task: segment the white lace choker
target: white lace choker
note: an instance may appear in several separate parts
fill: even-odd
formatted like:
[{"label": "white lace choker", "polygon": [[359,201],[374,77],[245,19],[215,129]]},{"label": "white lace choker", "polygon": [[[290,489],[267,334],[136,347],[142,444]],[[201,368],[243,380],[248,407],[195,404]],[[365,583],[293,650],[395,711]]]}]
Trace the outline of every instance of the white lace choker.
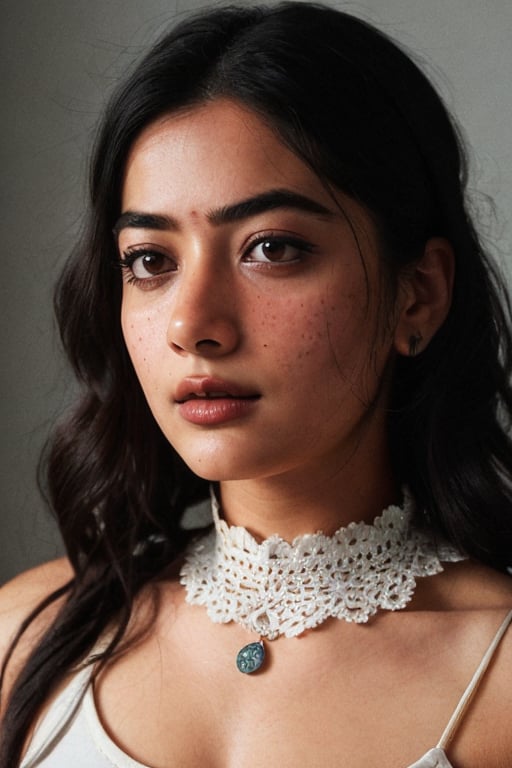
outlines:
[{"label": "white lace choker", "polygon": [[247,645],[238,654],[237,665],[241,671],[251,672],[260,667],[265,655],[261,637],[272,640],[281,635],[293,637],[317,626],[330,617],[358,623],[365,622],[380,609],[402,610],[413,597],[417,577],[433,575],[443,570],[441,562],[455,562],[465,558],[447,543],[434,542],[429,535],[411,525],[413,502],[406,492],[404,507],[390,506],[370,525],[363,522],[348,524],[330,537],[320,533],[298,536],[290,544],[276,534],[260,543],[243,527],[230,527],[219,516],[219,505],[212,494],[213,531],[190,544],[181,573],[181,582],[186,588],[188,603],[206,607],[209,618],[216,623],[236,622],[260,636],[260,642]]}]

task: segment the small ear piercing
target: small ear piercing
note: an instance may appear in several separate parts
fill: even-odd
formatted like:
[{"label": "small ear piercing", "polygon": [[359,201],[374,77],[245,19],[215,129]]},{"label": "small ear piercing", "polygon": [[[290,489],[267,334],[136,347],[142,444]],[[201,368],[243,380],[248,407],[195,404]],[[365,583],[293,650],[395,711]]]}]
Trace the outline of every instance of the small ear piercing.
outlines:
[{"label": "small ear piercing", "polygon": [[420,345],[423,339],[422,334],[418,332],[410,336],[409,341],[409,356],[414,357],[418,354]]}]

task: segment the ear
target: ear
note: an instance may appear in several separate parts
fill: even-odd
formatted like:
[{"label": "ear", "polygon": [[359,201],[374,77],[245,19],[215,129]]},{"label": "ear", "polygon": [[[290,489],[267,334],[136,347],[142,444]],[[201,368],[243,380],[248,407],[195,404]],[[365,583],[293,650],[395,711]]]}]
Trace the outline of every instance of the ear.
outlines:
[{"label": "ear", "polygon": [[454,275],[454,254],[450,243],[444,238],[437,237],[431,239],[426,243],[423,255],[401,279],[401,285],[399,291],[399,316],[395,331],[394,345],[397,352],[405,356],[413,356],[423,351],[444,322],[450,309]]}]

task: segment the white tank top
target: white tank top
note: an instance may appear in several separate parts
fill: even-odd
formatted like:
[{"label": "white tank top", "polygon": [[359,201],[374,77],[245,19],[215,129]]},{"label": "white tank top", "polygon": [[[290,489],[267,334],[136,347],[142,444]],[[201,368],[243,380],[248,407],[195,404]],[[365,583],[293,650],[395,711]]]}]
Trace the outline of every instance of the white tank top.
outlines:
[{"label": "white tank top", "polygon": [[[133,759],[116,745],[103,728],[96,709],[91,678],[93,666],[89,665],[76,674],[52,704],[38,725],[20,768],[152,768]],[[504,620],[460,700],[436,747],[430,750],[421,758],[408,768],[452,768],[445,751],[454,735],[477,688],[505,632],[512,620],[512,610]]]}]

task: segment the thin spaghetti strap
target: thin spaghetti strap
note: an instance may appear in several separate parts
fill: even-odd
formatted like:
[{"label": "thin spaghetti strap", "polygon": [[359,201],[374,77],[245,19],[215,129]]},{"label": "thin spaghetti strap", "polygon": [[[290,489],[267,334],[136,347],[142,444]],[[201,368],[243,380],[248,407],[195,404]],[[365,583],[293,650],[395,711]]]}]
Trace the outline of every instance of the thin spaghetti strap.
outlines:
[{"label": "thin spaghetti strap", "polygon": [[461,698],[441,737],[437,747],[445,750],[452,739],[469,705],[471,700],[484,676],[487,669],[507,629],[512,622],[512,611],[510,611],[505,618],[480,663],[469,684]]}]

